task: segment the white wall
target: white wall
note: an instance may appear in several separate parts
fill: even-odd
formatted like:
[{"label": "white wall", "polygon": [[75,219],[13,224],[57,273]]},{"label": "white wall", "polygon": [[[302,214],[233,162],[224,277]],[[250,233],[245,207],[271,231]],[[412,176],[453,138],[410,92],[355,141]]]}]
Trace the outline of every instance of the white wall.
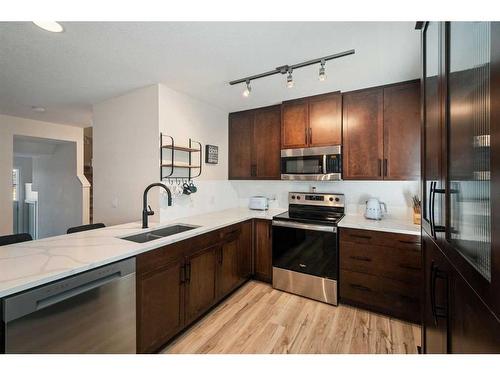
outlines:
[{"label": "white wall", "polygon": [[72,142],[67,142],[55,145],[53,154],[49,156],[44,156],[33,159],[33,190],[38,192],[38,238],[42,238],[65,234],[68,228],[82,224],[82,202],[79,198],[81,191],[80,183],[76,175],[76,144]]},{"label": "white wall", "polygon": [[[227,181],[228,171],[227,157],[228,149],[228,114],[218,108],[182,93],[173,90],[164,85],[159,84],[159,131],[172,136],[178,145],[187,146],[189,138],[201,142],[203,147],[202,152],[202,173],[200,177],[193,180],[199,190],[193,195],[174,195],[173,207],[167,207],[165,198],[161,198],[161,221],[170,220],[180,217],[194,215],[236,206],[237,202],[237,197],[235,192]],[[219,147],[219,163],[214,165],[205,163],[205,147],[208,143]],[[186,154],[178,153],[175,160],[186,162]],[[198,153],[193,153],[192,156],[197,163],[199,157]],[[169,158],[169,153],[164,150],[163,159]],[[175,188],[171,189],[175,192]]]},{"label": "white wall", "polygon": [[0,115],[0,213],[0,235],[12,233],[12,214],[6,215],[3,213],[12,211],[12,178],[13,156],[13,140],[15,135],[62,140],[76,142],[76,163],[77,175],[81,185],[82,219],[83,224],[88,222],[89,192],[89,184],[83,174],[83,129],[78,127],[70,126],[39,121],[4,115]]},{"label": "white wall", "polygon": [[[110,225],[140,220],[142,208],[142,195],[146,186],[153,182],[159,182],[159,176],[158,85],[152,85],[98,104],[93,107],[94,116],[93,121],[93,192],[94,222],[101,222]],[[158,209],[157,198],[151,193],[149,199],[152,209]]]}]

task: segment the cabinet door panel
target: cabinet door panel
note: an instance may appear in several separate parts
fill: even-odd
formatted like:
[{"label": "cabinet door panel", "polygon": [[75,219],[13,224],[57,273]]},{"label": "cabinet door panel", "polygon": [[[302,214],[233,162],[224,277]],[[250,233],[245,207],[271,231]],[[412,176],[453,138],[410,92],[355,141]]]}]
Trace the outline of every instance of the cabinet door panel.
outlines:
[{"label": "cabinet door panel", "polygon": [[383,137],[383,93],[382,89],[371,89],[353,93],[345,94],[343,98],[343,130],[344,160],[343,179],[350,179],[377,180],[382,179]]},{"label": "cabinet door panel", "polygon": [[241,233],[239,239],[238,262],[239,267],[238,272],[240,278],[245,279],[249,278],[253,273],[253,228],[252,230],[253,225],[252,221],[248,221],[241,224]]},{"label": "cabinet door panel", "polygon": [[297,101],[286,102],[282,104],[282,119],[281,140],[282,138],[281,147],[282,149],[307,147],[308,143],[308,137],[307,133],[308,129],[308,104],[307,100],[299,100]]},{"label": "cabinet door panel", "polygon": [[279,105],[274,107],[259,109],[255,111],[253,156],[257,178],[270,179],[280,179],[280,143],[281,121],[281,109]]},{"label": "cabinet door panel", "polygon": [[424,339],[424,352],[430,354],[445,354],[449,352],[448,343],[449,288],[451,275],[451,267],[442,253],[430,237],[424,231],[422,239],[424,258],[424,278],[425,292],[423,321]]},{"label": "cabinet door panel", "polygon": [[272,241],[271,237],[272,233],[270,220],[255,220],[255,277],[262,281],[271,282],[272,278]]},{"label": "cabinet door panel", "polygon": [[310,98],[309,103],[309,123],[310,133],[309,146],[319,146],[340,145],[342,142],[342,99],[340,92],[324,95],[317,97]]},{"label": "cabinet door panel", "polygon": [[384,88],[384,179],[399,180],[419,179],[420,175],[420,85],[419,82],[410,83]]},{"label": "cabinet door panel", "polygon": [[218,267],[218,279],[217,281],[218,297],[223,297],[234,289],[238,284],[240,280],[238,273],[238,252],[239,236],[236,236],[222,245],[219,252]]},{"label": "cabinet door panel", "polygon": [[147,273],[138,274],[137,279],[138,319],[138,353],[151,352],[159,348],[181,329],[183,325],[183,312],[182,308],[183,304],[183,288],[180,276],[182,263],[176,263]]},{"label": "cabinet door panel", "polygon": [[216,297],[216,287],[215,283],[216,275],[216,254],[220,248],[218,245],[202,251],[193,255],[186,260],[186,323],[188,324],[210,308]]},{"label": "cabinet door panel", "polygon": [[253,133],[254,111],[245,111],[247,112],[231,113],[229,116],[229,158],[228,162],[229,166],[229,179],[243,179],[252,177],[252,155]]}]

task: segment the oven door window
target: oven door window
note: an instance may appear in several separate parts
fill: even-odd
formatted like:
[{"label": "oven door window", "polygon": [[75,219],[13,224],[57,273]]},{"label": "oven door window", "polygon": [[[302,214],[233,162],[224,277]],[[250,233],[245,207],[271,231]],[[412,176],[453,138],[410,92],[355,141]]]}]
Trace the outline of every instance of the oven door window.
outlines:
[{"label": "oven door window", "polygon": [[333,279],[337,280],[337,233],[273,226],[273,266],[280,268],[321,277]]},{"label": "oven door window", "polygon": [[300,156],[298,157],[286,157],[282,158],[282,174],[323,174],[323,156]]}]

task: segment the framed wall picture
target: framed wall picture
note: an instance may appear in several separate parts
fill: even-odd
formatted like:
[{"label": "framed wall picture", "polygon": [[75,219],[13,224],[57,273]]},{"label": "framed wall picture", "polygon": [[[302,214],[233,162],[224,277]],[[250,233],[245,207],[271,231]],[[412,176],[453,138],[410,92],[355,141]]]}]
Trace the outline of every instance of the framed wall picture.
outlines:
[{"label": "framed wall picture", "polygon": [[206,155],[205,162],[208,164],[218,164],[218,146],[212,145],[208,145],[207,143],[206,148],[205,157]]}]

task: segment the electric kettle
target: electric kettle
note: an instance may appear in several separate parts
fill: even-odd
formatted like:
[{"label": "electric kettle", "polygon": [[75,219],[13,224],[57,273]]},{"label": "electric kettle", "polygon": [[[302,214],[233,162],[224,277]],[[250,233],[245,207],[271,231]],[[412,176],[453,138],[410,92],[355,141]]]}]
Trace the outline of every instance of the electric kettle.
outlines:
[{"label": "electric kettle", "polygon": [[366,201],[365,216],[365,218],[370,219],[377,220],[381,220],[383,216],[382,207],[383,205],[385,213],[387,213],[387,207],[385,203],[381,202],[377,199],[375,198],[371,198]]}]

